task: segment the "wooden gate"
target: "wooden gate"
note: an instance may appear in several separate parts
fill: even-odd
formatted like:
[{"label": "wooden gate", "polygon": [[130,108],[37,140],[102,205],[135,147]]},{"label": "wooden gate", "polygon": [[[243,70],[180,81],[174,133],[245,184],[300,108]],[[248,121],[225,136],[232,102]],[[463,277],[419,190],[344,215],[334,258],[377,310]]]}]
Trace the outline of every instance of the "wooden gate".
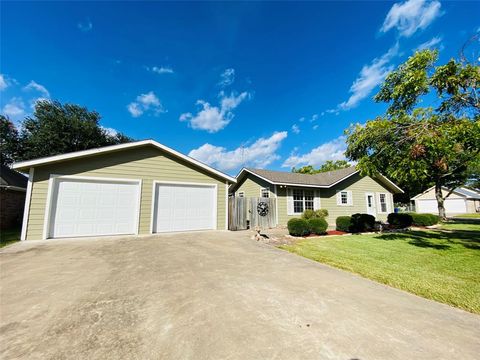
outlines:
[{"label": "wooden gate", "polygon": [[250,228],[260,227],[261,229],[272,228],[276,226],[276,198],[255,198],[253,197],[249,198],[229,197],[229,207],[228,226],[229,230],[243,230]]}]

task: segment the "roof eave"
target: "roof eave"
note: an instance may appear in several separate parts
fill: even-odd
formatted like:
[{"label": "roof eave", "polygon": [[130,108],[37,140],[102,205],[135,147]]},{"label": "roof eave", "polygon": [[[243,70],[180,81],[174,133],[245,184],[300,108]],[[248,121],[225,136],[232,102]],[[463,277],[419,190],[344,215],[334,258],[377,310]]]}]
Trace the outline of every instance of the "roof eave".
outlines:
[{"label": "roof eave", "polygon": [[206,170],[209,172],[221,177],[232,183],[236,183],[236,179],[199,161],[157,142],[153,140],[143,140],[141,141],[115,145],[63,154],[37,159],[14,163],[11,168],[20,171],[24,171],[36,166],[38,166],[66,161],[108,152],[113,152],[125,149],[148,145],[151,145]]}]

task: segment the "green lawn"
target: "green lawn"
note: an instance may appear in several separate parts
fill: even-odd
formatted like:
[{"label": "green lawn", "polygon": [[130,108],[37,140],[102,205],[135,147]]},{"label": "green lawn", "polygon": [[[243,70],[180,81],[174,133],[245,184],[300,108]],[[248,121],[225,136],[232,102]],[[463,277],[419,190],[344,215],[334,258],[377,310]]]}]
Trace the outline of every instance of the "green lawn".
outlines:
[{"label": "green lawn", "polygon": [[19,229],[10,229],[6,230],[1,230],[0,233],[0,248],[20,240],[20,234],[21,230]]},{"label": "green lawn", "polygon": [[455,218],[459,218],[472,219],[480,219],[480,213],[474,213],[470,214],[466,214],[456,215]]},{"label": "green lawn", "polygon": [[342,236],[307,239],[292,245],[285,245],[281,248],[311,259],[359,274],[367,278],[431,299],[458,307],[480,315],[480,222],[473,221],[456,222],[443,225],[441,229],[418,231],[412,231],[405,233],[388,233],[381,235],[360,235]]}]

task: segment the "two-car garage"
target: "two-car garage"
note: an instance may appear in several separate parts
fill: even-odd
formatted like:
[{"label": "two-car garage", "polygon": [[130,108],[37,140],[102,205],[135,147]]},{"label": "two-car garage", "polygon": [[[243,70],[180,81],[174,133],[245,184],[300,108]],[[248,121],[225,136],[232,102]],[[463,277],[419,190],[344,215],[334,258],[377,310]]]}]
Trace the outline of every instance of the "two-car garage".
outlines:
[{"label": "two-car garage", "polygon": [[19,163],[14,166],[18,170],[29,170],[30,174],[22,235],[22,239],[36,239],[148,234],[167,232],[227,229],[227,199],[228,187],[235,179],[154,141],[148,140],[140,142],[119,145]]}]

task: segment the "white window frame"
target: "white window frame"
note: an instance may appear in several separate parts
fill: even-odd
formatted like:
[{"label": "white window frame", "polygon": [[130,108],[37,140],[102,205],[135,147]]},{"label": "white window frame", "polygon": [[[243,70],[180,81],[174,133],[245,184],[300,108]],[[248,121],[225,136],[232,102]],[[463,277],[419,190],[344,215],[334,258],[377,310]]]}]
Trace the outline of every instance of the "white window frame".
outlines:
[{"label": "white window frame", "polygon": [[[337,205],[340,206],[353,206],[353,196],[352,191],[348,190],[338,190],[337,193]],[[346,193],[347,195],[347,203],[343,203],[342,200],[342,193]]]},{"label": "white window frame", "polygon": [[[388,193],[382,192],[381,193],[377,193],[378,208],[377,212],[381,214],[385,214],[389,213],[389,207],[390,209]],[[384,201],[385,207],[385,211],[382,211],[382,207],[381,196],[382,195],[386,196],[384,197],[385,203]]]},{"label": "white window frame", "polygon": [[237,193],[237,197],[242,198],[246,197],[245,196],[245,192],[244,191],[240,191]]},{"label": "white window frame", "polygon": [[[270,198],[270,188],[268,187],[262,187],[264,188],[260,188],[260,197],[263,198]],[[267,196],[263,196],[263,192],[265,191],[267,192]]]},{"label": "white window frame", "polygon": [[[307,191],[312,192],[313,196],[313,198],[311,201],[313,205],[313,210],[315,210],[315,191],[313,190],[308,189],[294,188],[296,189],[292,189],[292,194],[293,210],[293,214],[296,215],[302,214],[306,209],[307,211],[306,206],[305,191]],[[302,207],[304,209],[300,212],[295,212],[295,201],[302,201]],[[302,200],[294,200],[293,193],[295,191],[301,191],[302,193]]]}]

